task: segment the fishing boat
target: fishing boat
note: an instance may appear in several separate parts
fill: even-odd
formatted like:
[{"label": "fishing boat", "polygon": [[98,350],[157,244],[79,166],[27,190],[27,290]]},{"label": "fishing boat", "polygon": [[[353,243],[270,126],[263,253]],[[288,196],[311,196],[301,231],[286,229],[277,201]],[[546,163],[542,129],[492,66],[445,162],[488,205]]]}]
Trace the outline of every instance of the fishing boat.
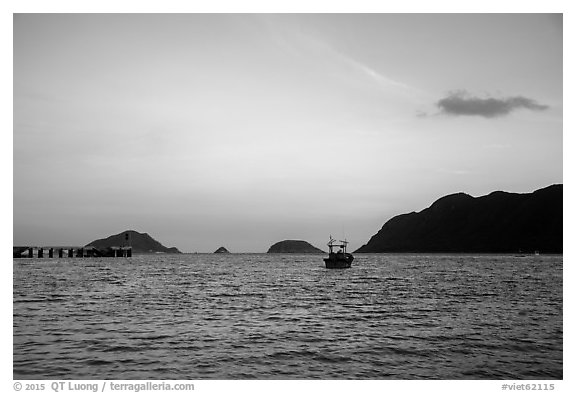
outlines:
[{"label": "fishing boat", "polygon": [[[331,269],[339,269],[350,268],[354,258],[352,254],[346,252],[346,248],[348,243],[346,240],[340,241],[334,239],[330,235],[330,239],[327,244],[329,248],[329,253],[328,258],[324,258],[326,268]],[[336,252],[333,250],[335,247],[340,249]]]}]

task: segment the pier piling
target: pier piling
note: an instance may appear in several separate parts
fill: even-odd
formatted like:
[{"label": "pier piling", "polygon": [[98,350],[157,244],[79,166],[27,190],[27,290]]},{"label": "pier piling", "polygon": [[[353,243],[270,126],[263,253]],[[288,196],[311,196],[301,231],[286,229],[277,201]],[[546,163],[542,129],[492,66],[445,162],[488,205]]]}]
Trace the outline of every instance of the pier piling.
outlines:
[{"label": "pier piling", "polygon": [[132,257],[132,247],[120,246],[107,247],[99,249],[92,246],[88,247],[65,247],[59,246],[55,247],[41,246],[13,246],[13,258],[45,258],[44,250],[47,250],[47,258],[53,258],[55,257],[54,253],[56,249],[59,258],[63,258],[66,256],[69,258],[85,258],[89,257],[93,258],[108,257]]}]

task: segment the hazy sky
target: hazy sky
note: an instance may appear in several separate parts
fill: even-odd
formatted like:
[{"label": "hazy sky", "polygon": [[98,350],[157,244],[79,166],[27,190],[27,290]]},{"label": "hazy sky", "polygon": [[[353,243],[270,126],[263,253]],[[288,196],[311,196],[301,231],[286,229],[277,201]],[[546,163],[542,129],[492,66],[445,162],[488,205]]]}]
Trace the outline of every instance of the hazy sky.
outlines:
[{"label": "hazy sky", "polygon": [[562,181],[562,19],[561,15],[515,14],[331,14],[236,14],[116,14],[20,14],[14,16],[14,79],[13,184],[14,244],[81,244],[129,229],[146,232],[164,244],[188,252],[212,252],[222,245],[234,252],[265,252],[271,244],[284,239],[302,239],[324,249],[329,235],[349,238],[352,250],[365,243],[391,216],[424,209],[442,195],[461,191],[478,197],[492,191],[529,192]]}]

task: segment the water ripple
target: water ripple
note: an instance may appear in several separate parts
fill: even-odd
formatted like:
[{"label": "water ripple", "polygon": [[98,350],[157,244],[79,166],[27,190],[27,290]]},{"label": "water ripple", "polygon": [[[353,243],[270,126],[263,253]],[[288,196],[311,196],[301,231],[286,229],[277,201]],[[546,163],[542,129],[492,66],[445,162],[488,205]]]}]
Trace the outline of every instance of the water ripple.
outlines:
[{"label": "water ripple", "polygon": [[340,271],[325,270],[319,256],[295,255],[209,255],[137,256],[130,259],[76,259],[14,260],[13,314],[14,332],[14,379],[449,379],[563,379],[562,347],[563,341],[562,309],[562,256],[544,256],[518,259],[512,256],[412,255],[358,255],[352,269]]}]

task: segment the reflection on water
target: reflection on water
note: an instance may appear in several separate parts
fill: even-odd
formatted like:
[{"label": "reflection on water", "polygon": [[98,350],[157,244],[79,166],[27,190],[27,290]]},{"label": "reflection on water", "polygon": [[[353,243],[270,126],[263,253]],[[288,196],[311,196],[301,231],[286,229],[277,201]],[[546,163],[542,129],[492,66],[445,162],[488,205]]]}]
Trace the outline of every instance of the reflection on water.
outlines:
[{"label": "reflection on water", "polygon": [[130,259],[14,259],[14,379],[476,379],[562,379],[562,256],[543,256],[519,258],[513,256],[427,255],[357,255],[351,270],[328,270],[323,267],[322,256],[249,254],[231,255],[189,255],[137,256]]}]

